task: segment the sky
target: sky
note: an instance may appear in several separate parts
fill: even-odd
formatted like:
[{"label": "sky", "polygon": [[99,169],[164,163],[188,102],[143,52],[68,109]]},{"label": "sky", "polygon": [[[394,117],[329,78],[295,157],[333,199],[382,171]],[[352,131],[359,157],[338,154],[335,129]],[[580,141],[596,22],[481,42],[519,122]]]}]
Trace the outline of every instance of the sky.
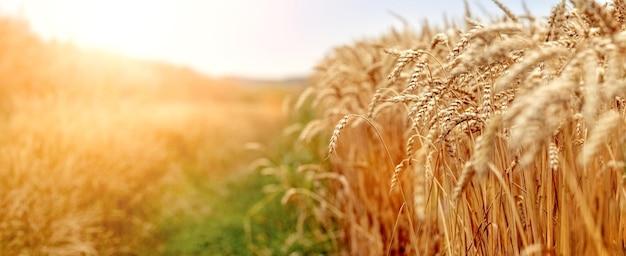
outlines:
[{"label": "sky", "polygon": [[[464,8],[462,0],[300,0],[61,0],[0,0],[0,14],[22,17],[28,21],[32,30],[44,38],[73,42],[86,48],[106,49],[133,57],[170,62],[174,64],[187,66],[211,76],[234,76],[261,79],[282,79],[307,75],[318,62],[334,47],[382,35],[393,27],[402,29],[403,23],[396,15],[408,21],[409,26],[418,29],[423,20],[428,19],[430,24],[442,24],[444,17],[463,18]],[[560,0],[526,0],[526,4],[537,17],[548,17],[551,7]],[[468,0],[474,14],[483,10],[498,15],[502,13],[491,0]],[[521,0],[500,0],[516,13],[523,14]]]}]

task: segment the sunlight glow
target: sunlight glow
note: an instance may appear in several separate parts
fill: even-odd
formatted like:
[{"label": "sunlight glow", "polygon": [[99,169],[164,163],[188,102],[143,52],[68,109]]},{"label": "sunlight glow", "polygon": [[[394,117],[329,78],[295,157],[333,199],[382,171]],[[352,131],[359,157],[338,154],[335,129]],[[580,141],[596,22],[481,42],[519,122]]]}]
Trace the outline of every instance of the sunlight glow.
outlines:
[{"label": "sunlight glow", "polygon": [[[210,60],[227,58],[225,53],[232,49],[224,49],[228,34],[241,29],[245,21],[238,20],[240,14],[248,14],[244,17],[254,18],[253,13],[237,9],[240,4],[227,1],[199,1],[135,0],[131,1],[119,0],[102,1],[94,0],[60,0],[56,1],[34,0],[10,0],[2,4],[3,12],[15,13],[28,19],[33,29],[46,38],[53,38],[72,41],[87,47],[102,48],[139,57],[166,60],[176,63],[198,62],[194,57],[203,54],[195,52],[204,49],[209,52],[219,48],[222,55],[210,54]],[[252,10],[259,11],[262,5],[251,5]]]},{"label": "sunlight glow", "polygon": [[[419,28],[419,22],[428,19],[435,24],[443,20],[443,12],[452,17],[463,16],[463,6],[461,0],[447,1],[429,1],[425,0],[397,1],[320,0],[312,1],[277,0],[151,0],[0,0],[0,14],[8,13],[26,18],[35,32],[48,39],[55,38],[64,41],[71,41],[89,48],[102,48],[136,57],[169,62],[175,64],[189,66],[209,75],[224,76],[243,76],[261,78],[285,78],[304,75],[311,71],[316,63],[333,47],[361,39],[375,37],[387,31],[392,27],[403,28],[403,24],[392,12],[406,19],[414,27]],[[527,0],[528,6],[535,9],[540,16],[548,14],[551,6],[560,0],[541,1]],[[492,2],[478,5],[485,7],[488,12],[501,13]],[[513,5],[512,9],[519,10],[521,1],[504,1],[508,5]],[[480,12],[480,8],[474,8],[475,13]]]},{"label": "sunlight glow", "polygon": [[120,0],[100,1],[90,0],[86,1],[74,0],[55,1],[53,4],[42,1],[30,0],[23,3],[26,15],[32,23],[33,29],[47,37],[52,37],[64,40],[70,40],[89,47],[105,48],[111,50],[144,57],[148,57],[159,51],[164,52],[163,45],[176,38],[166,36],[173,28],[169,22],[176,13],[172,12],[172,1],[156,1],[142,0],[128,1]]},{"label": "sunlight glow", "polygon": [[111,1],[77,1],[73,4],[76,8],[74,13],[67,13],[65,24],[69,23],[73,28],[70,37],[77,40],[91,45],[104,47],[125,52],[141,53],[155,41],[164,38],[158,38],[158,29],[164,25],[159,23],[167,12],[163,6],[159,6],[158,2],[148,3],[151,1],[130,1],[115,0]]},{"label": "sunlight glow", "polygon": [[[293,41],[285,36],[298,35],[294,31],[297,26],[292,9],[295,4],[286,0],[241,0],[235,1],[151,0],[58,0],[54,1],[38,0],[7,0],[0,4],[1,11],[20,15],[28,19],[33,30],[48,39],[55,38],[64,41],[72,41],[84,47],[106,49],[136,57],[167,61],[171,63],[191,66],[208,74],[229,75],[277,76],[309,69],[313,58],[308,58],[308,65],[301,56],[297,65],[292,64],[296,55],[285,51],[292,49],[302,52],[307,50],[293,47]],[[269,60],[279,63],[270,65],[265,62]]]}]

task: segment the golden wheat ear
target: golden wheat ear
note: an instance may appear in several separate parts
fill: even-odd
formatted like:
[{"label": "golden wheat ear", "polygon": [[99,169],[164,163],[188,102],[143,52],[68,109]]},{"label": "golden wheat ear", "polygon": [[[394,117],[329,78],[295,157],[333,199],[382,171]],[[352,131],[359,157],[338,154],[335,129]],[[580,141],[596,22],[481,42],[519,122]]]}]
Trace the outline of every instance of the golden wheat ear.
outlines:
[{"label": "golden wheat ear", "polygon": [[341,118],[335,127],[333,131],[328,147],[328,157],[332,156],[335,151],[336,153],[337,142],[342,130],[344,129],[351,115],[345,115],[342,119]]}]

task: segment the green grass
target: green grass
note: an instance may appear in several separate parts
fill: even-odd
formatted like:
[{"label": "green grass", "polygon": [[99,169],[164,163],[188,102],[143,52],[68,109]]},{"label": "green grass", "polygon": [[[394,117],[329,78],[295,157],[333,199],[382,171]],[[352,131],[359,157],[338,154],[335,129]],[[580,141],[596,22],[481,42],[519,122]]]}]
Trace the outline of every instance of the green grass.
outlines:
[{"label": "green grass", "polygon": [[210,206],[211,211],[209,215],[204,217],[186,216],[171,216],[163,220],[161,228],[161,235],[167,237],[165,255],[244,255],[249,254],[244,237],[243,222],[247,208],[263,197],[259,191],[263,181],[251,176],[226,185],[226,195],[221,195],[225,192],[216,191],[216,187],[208,184],[198,183],[196,178],[190,177],[190,185],[203,197],[195,199]]},{"label": "green grass", "polygon": [[[255,173],[242,177],[221,186],[208,183],[204,184],[196,182],[195,179],[190,181],[199,196],[196,200],[207,204],[211,210],[207,216],[180,215],[176,214],[163,219],[161,226],[160,235],[166,239],[164,255],[252,255],[248,242],[253,242],[257,249],[256,253],[263,251],[279,252],[284,250],[284,242],[293,231],[298,217],[298,210],[292,205],[281,205],[280,200],[280,192],[264,193],[262,188],[277,183],[276,177]],[[246,221],[250,223],[252,240],[250,241],[244,229]],[[285,250],[296,251],[303,249],[296,246]],[[251,213],[253,207],[260,210]]]},{"label": "green grass", "polygon": [[[175,192],[175,196],[180,196],[189,203],[192,210],[178,210],[169,212],[161,221],[159,235],[164,242],[163,255],[288,255],[296,251],[300,255],[327,255],[335,251],[335,246],[330,239],[319,238],[320,228],[312,216],[300,215],[314,201],[301,198],[282,204],[281,199],[287,190],[294,187],[312,190],[312,183],[305,173],[297,173],[295,168],[306,163],[318,163],[322,161],[306,148],[294,149],[293,143],[298,135],[294,134],[277,139],[271,143],[269,152],[265,153],[267,164],[254,170],[246,169],[234,169],[229,171],[236,174],[228,178],[211,181],[192,168],[186,170],[188,185],[185,191]],[[293,114],[292,122],[303,122],[313,118],[311,110],[305,109]],[[301,228],[301,234],[296,234],[298,224]],[[317,237],[313,233],[313,229],[318,231]],[[202,214],[203,207],[207,213]]]}]

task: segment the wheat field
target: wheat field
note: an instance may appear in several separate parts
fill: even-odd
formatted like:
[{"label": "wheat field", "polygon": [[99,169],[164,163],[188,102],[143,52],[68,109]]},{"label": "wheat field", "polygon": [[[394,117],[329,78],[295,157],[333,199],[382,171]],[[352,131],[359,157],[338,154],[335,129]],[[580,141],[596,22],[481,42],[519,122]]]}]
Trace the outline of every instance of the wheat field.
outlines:
[{"label": "wheat field", "polygon": [[82,49],[68,43],[41,40],[32,33],[24,21],[0,17],[0,136],[0,255],[160,255],[166,252],[167,239],[177,234],[162,233],[163,225],[177,225],[170,219],[211,218],[220,209],[195,189],[190,181],[218,186],[256,157],[243,149],[245,143],[252,141],[263,143],[277,136],[284,117],[281,113],[281,99],[290,90],[270,87],[245,87],[229,79],[210,79],[189,69],[156,62],[136,60],[110,53]]},{"label": "wheat field", "polygon": [[557,3],[547,20],[523,10],[510,10],[499,1],[493,0],[502,11],[502,18],[483,21],[473,14],[467,2],[464,24],[449,23],[441,29],[424,25],[417,33],[410,30],[393,30],[384,36],[336,48],[319,63],[312,78],[312,85],[301,96],[295,108],[310,103],[319,115],[300,130],[299,143],[309,143],[320,138],[328,142],[316,151],[328,161],[307,163],[300,169],[322,184],[305,193],[293,186],[285,195],[284,201],[300,202],[303,212],[310,212],[319,223],[320,236],[337,241],[339,254],[356,255],[618,255],[626,253],[626,191],[624,187],[626,132],[626,2],[618,0],[606,4],[579,0]]},{"label": "wheat field", "polygon": [[[40,41],[20,20],[0,19],[0,186],[0,255],[145,255],[186,253],[170,248],[161,228],[185,223],[184,218],[212,221],[211,214],[223,210],[224,205],[212,205],[192,187],[198,182],[217,186],[230,177],[237,182],[236,169],[260,169],[260,175],[275,177],[278,184],[255,183],[264,196],[244,213],[246,220],[228,219],[231,230],[209,230],[204,232],[233,239],[255,255],[289,254],[388,255],[626,255],[626,2],[617,0],[604,4],[582,0],[562,1],[553,8],[549,17],[537,17],[526,10],[512,10],[495,0],[502,14],[486,21],[474,14],[467,0],[462,23],[448,22],[441,28],[424,24],[416,32],[410,28],[392,30],[383,36],[335,48],[317,64],[307,89],[290,106],[280,101],[300,89],[242,87],[234,81],[208,79],[187,69],[147,61],[131,60],[104,52],[84,51],[70,44]],[[282,243],[266,240],[284,227],[296,230]],[[195,252],[202,253],[211,241],[200,238]],[[243,201],[250,200],[236,191],[225,198]],[[263,153],[242,150],[248,141],[260,142],[248,145]],[[288,115],[296,120],[280,133]],[[193,229],[177,241],[200,235]],[[266,222],[278,227],[268,230],[257,224]],[[286,206],[278,212],[271,202]],[[221,248],[223,253],[244,251]],[[283,141],[294,144],[284,149]]]}]

